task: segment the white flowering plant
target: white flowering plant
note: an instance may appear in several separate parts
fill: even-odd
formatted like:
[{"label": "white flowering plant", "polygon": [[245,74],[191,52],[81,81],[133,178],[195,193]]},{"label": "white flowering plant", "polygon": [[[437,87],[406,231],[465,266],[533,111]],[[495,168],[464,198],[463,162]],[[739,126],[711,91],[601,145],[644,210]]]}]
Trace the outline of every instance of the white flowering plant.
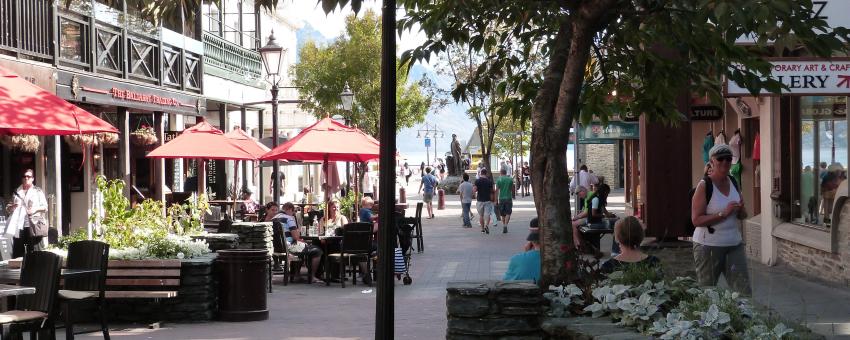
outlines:
[{"label": "white flowering plant", "polygon": [[770,314],[758,308],[748,299],[735,292],[723,289],[699,287],[693,278],[679,277],[673,280],[647,280],[639,284],[634,281],[648,276],[632,273],[615,272],[599,283],[591,287],[590,299],[583,299],[587,294],[577,285],[559,286],[544,295],[550,302],[549,314],[557,317],[573,315],[590,315],[594,317],[610,317],[622,325],[634,328],[645,334],[662,339],[749,339],[772,340],[806,338],[809,331],[800,327],[796,329],[788,327]]}]

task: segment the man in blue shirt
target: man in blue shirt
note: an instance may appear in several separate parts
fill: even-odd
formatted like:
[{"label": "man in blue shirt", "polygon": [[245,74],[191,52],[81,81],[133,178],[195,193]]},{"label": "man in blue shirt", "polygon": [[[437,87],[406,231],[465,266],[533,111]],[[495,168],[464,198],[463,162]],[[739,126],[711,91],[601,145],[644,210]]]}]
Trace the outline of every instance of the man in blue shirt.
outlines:
[{"label": "man in blue shirt", "polygon": [[436,186],[437,186],[438,182],[437,178],[431,174],[432,170],[430,167],[426,167],[425,170],[426,174],[422,177],[419,192],[422,192],[424,187],[423,202],[427,205],[428,219],[433,219],[434,217],[432,205],[432,202]]},{"label": "man in blue shirt", "polygon": [[517,254],[511,257],[509,263],[507,271],[504,275],[503,280],[531,280],[536,283],[540,280],[541,272],[541,263],[539,237],[539,233],[536,229],[537,223],[537,217],[531,221],[532,230],[527,238],[528,244],[525,251]]}]

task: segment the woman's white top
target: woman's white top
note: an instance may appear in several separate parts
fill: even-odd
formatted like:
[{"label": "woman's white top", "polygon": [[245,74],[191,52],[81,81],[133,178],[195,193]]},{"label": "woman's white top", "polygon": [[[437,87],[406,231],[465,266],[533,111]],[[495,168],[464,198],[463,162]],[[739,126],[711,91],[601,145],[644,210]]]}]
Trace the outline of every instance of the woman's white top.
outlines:
[{"label": "woman's white top", "polygon": [[[721,221],[711,226],[714,228],[714,233],[709,233],[707,226],[695,228],[692,241],[702,245],[713,246],[735,246],[740,244],[742,240],[737,214],[733,213]],[[724,195],[717,186],[712,183],[713,187],[713,191],[711,199],[707,204],[706,211],[706,215],[716,215],[724,210],[730,202],[741,202],[741,196],[730,181],[730,191],[728,196]]]},{"label": "woman's white top", "polygon": [[28,190],[24,190],[20,185],[17,189],[14,198],[14,203],[18,205],[11,215],[7,223],[4,233],[9,236],[18,237],[21,230],[28,226],[30,221],[27,215],[27,207],[30,207],[34,210],[46,210],[48,206],[46,198],[42,190],[34,185]]}]

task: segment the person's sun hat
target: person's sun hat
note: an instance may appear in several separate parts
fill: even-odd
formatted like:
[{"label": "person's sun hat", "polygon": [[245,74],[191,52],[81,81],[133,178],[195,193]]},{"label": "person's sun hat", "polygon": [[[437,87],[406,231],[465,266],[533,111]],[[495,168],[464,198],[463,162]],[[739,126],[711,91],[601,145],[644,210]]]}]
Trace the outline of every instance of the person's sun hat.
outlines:
[{"label": "person's sun hat", "polygon": [[731,148],[728,145],[724,144],[718,144],[716,145],[710,149],[709,154],[711,158],[721,158],[726,156],[731,157],[733,156]]}]

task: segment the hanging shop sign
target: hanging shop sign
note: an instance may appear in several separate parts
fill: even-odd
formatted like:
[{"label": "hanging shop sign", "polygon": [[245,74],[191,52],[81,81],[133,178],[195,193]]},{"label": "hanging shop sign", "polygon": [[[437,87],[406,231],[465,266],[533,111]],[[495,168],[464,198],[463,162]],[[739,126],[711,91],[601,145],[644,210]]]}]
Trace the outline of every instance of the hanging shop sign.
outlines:
[{"label": "hanging shop sign", "polygon": [[[783,83],[787,88],[782,90],[782,94],[799,95],[850,95],[850,58],[836,58],[832,60],[792,60],[772,61],[771,77]],[[733,81],[727,81],[727,95],[732,96],[751,96],[749,90]],[[769,95],[770,91],[762,90],[762,94]]]},{"label": "hanging shop sign", "polygon": [[721,119],[723,115],[723,112],[721,108],[717,106],[707,105],[699,105],[695,106],[691,106],[691,121],[709,121]]},{"label": "hanging shop sign", "polygon": [[607,126],[597,122],[593,122],[588,125],[581,125],[578,129],[577,135],[579,142],[584,144],[626,139],[639,139],[639,124],[615,121],[616,122],[608,122]]}]

